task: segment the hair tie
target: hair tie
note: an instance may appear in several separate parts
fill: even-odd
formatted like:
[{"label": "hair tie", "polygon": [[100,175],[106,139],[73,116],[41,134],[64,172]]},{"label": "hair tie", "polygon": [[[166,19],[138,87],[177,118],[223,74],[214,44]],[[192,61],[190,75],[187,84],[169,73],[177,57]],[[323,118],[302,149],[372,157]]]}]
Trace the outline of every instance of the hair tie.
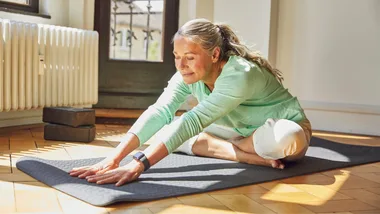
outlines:
[{"label": "hair tie", "polygon": [[217,24],[215,25],[219,32],[220,32],[221,36],[224,41],[227,40],[227,39],[224,32],[221,27]]}]

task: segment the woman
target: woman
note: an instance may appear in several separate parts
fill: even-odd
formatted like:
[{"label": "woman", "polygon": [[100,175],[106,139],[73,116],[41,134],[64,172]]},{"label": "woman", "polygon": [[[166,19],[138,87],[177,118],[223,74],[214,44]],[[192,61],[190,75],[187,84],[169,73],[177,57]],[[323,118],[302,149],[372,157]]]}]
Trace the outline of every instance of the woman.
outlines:
[{"label": "woman", "polygon": [[[311,126],[296,98],[291,95],[281,84],[282,78],[279,71],[271,67],[267,60],[252,52],[245,46],[240,43],[236,35],[227,25],[219,24],[214,24],[204,19],[197,19],[188,22],[180,28],[173,38],[175,61],[177,72],[171,79],[157,102],[148,108],[130,129],[112,155],[95,165],[72,169],[69,174],[98,184],[113,183],[119,186],[137,179],[142,172],[158,162],[172,152],[181,152],[193,155],[211,157],[283,169],[285,161],[296,161],[303,158],[308,148],[311,135]],[[122,159],[149,139],[156,134],[158,141],[133,157],[136,158],[125,166],[119,167],[119,163]],[[194,95],[200,103],[196,107],[185,113],[180,117],[174,118],[175,113],[190,94]]]}]

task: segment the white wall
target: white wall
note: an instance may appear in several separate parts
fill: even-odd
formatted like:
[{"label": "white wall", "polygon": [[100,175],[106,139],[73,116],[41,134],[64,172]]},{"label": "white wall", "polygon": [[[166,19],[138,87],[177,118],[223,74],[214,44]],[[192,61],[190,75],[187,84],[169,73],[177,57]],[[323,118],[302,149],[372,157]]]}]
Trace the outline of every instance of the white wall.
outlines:
[{"label": "white wall", "polygon": [[[47,24],[79,28],[84,29],[93,29],[94,19],[94,0],[72,0],[68,1],[64,0],[40,0],[39,11],[43,14],[47,14],[51,16],[51,19],[34,16],[30,16],[0,11],[0,18],[26,22]],[[0,112],[0,127],[13,126],[27,124],[42,123],[42,109],[36,110],[18,111]]]},{"label": "white wall", "polygon": [[35,16],[31,16],[19,14],[4,12],[0,11],[0,17],[4,19],[10,19],[27,22],[36,23],[51,24],[63,26],[68,26],[68,16],[69,6],[68,1],[56,0],[40,0],[39,7],[40,13],[44,14],[51,15],[51,19],[44,18]]},{"label": "white wall", "polygon": [[213,21],[214,17],[214,0],[180,0],[179,15],[179,27],[186,23],[188,21],[192,19],[199,18],[204,18]]},{"label": "white wall", "polygon": [[300,99],[312,123],[314,129],[342,132],[375,135],[380,135],[380,66],[379,62],[380,58],[380,1],[376,0],[288,0],[286,1],[279,1],[277,55],[276,66],[285,73],[285,85],[290,88],[291,92]]},{"label": "white wall", "polygon": [[68,26],[75,28],[85,29],[89,30],[93,30],[94,28],[94,16],[95,4],[95,0],[68,0],[69,6],[68,14],[69,18]]},{"label": "white wall", "polygon": [[267,58],[268,57],[270,29],[270,18],[271,0],[237,0],[233,1],[233,3],[229,0],[214,0],[214,22],[223,22],[229,24],[241,39],[244,43],[251,47],[255,44],[254,49],[260,51],[263,56]]},{"label": "white wall", "polygon": [[0,18],[9,19],[27,22],[36,23],[48,24],[78,28],[85,29],[93,29],[94,23],[94,0],[64,0],[66,1],[58,0],[40,0],[39,7],[40,13],[43,14],[49,15],[52,17],[49,19],[45,18],[36,16],[31,16],[0,11]]}]

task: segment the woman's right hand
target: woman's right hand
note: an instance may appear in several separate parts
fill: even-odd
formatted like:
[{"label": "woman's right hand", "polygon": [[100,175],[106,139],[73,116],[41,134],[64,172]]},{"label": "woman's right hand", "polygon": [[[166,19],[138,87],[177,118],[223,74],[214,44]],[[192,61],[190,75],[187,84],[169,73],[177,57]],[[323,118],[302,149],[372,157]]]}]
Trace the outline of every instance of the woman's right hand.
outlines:
[{"label": "woman's right hand", "polygon": [[110,158],[106,158],[100,162],[91,166],[86,166],[82,167],[74,168],[69,172],[70,176],[82,178],[86,178],[87,176],[96,175],[94,174],[99,175],[103,174],[108,171],[119,167],[119,163]]}]

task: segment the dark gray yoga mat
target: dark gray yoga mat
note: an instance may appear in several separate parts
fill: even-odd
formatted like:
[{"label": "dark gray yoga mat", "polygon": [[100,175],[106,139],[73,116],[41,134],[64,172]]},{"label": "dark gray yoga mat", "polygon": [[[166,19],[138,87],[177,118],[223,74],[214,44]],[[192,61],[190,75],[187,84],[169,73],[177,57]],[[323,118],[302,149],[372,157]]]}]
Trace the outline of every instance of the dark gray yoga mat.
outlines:
[{"label": "dark gray yoga mat", "polygon": [[[313,137],[308,151],[305,158],[301,162],[290,164],[283,170],[266,167],[244,164],[210,158],[205,158],[175,153],[168,156],[141,175],[137,181],[120,187],[115,187],[114,184],[100,185],[89,183],[85,180],[70,176],[67,172],[76,167],[97,163],[103,158],[74,160],[48,160],[31,157],[22,157],[16,164],[17,168],[38,180],[58,190],[84,201],[97,206],[103,206],[122,201],[145,201],[177,196],[204,192],[235,187],[264,182],[340,168],[380,161],[380,147],[373,147],[341,144]],[[131,160],[130,155],[123,160],[122,165]]]}]

